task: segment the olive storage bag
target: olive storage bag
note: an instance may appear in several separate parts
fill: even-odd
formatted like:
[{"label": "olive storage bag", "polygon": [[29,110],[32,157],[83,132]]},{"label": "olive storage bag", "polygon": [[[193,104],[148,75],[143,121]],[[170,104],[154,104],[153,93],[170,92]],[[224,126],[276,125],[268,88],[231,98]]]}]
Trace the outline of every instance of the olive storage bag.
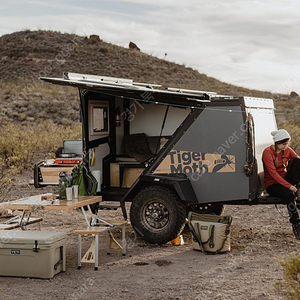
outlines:
[{"label": "olive storage bag", "polygon": [[95,195],[97,190],[97,181],[93,175],[92,174],[90,170],[84,163],[85,162],[82,162],[76,166],[72,169],[72,185],[77,185],[79,186],[78,190],[78,194],[79,196],[90,195]]},{"label": "olive storage bag", "polygon": [[189,226],[192,233],[192,242],[194,250],[199,250],[207,254],[220,253],[228,252],[231,250],[230,241],[230,227],[232,220],[232,216],[221,216],[209,214],[200,214],[190,211],[188,215]]}]

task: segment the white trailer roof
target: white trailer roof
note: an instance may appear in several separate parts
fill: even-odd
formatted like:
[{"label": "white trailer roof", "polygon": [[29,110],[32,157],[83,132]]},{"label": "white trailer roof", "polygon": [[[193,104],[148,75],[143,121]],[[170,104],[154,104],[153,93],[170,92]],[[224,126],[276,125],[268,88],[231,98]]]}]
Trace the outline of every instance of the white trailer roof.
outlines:
[{"label": "white trailer roof", "polygon": [[244,97],[244,102],[246,107],[249,108],[267,108],[274,109],[274,103],[272,99],[259,98],[253,97]]}]

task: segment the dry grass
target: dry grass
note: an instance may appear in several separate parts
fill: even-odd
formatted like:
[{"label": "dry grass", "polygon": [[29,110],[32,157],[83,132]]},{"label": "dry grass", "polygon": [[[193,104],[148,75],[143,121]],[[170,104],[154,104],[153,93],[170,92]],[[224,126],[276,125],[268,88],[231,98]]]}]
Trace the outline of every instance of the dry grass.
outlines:
[{"label": "dry grass", "polygon": [[300,122],[298,121],[286,121],[278,123],[278,128],[283,128],[287,130],[291,136],[292,137],[290,145],[296,152],[297,153],[300,155],[300,137],[299,133],[300,127]]},{"label": "dry grass", "polygon": [[16,125],[11,123],[2,129],[0,140],[0,195],[3,187],[7,185],[16,174],[20,174],[25,169],[31,168],[33,166],[35,157],[53,158],[55,150],[60,147],[65,139],[81,139],[81,127],[80,123],[74,123],[72,127],[68,126],[58,125],[51,122],[44,122],[43,124],[39,124],[34,127]]},{"label": "dry grass", "polygon": [[293,300],[300,300],[300,256],[293,254],[287,257],[277,257],[278,262],[283,268],[283,280],[276,283],[275,287],[276,291],[286,299]]}]

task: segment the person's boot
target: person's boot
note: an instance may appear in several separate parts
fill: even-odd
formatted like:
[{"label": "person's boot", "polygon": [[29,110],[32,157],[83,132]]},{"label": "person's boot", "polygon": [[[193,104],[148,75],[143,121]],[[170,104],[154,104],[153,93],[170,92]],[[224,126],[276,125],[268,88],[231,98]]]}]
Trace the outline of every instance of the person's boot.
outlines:
[{"label": "person's boot", "polygon": [[295,203],[297,208],[300,209],[300,194],[299,187],[297,191],[295,194]]},{"label": "person's boot", "polygon": [[293,232],[296,238],[296,239],[300,240],[300,223],[293,223],[292,226]]},{"label": "person's boot", "polygon": [[299,209],[300,211],[300,196],[298,196],[295,198],[295,202],[297,209]]}]

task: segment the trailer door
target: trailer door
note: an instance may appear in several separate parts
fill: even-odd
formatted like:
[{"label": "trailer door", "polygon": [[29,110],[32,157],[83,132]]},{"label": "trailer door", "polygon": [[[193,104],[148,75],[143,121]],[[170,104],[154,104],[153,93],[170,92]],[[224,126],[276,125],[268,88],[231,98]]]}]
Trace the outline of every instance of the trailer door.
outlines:
[{"label": "trailer door", "polygon": [[247,115],[251,113],[254,123],[255,147],[255,155],[257,162],[258,173],[263,172],[262,157],[262,153],[265,148],[273,143],[272,137],[270,133],[275,130],[277,130],[277,126],[274,111],[274,104],[272,99],[264,99],[260,98],[244,97],[244,101]]}]

